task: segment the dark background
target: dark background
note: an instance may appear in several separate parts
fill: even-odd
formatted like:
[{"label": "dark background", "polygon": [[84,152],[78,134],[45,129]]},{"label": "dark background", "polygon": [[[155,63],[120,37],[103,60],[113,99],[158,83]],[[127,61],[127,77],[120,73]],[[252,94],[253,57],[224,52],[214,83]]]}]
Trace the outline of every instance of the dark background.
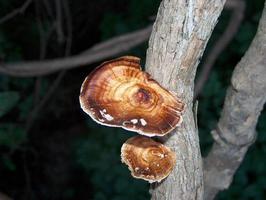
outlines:
[{"label": "dark background", "polygon": [[[149,186],[146,182],[132,178],[127,167],[120,162],[120,148],[124,141],[134,134],[119,128],[112,128],[100,126],[90,119],[80,108],[78,99],[81,83],[88,73],[100,63],[95,63],[88,66],[36,78],[18,78],[0,74],[0,192],[4,193],[17,200],[28,200],[32,199],[45,200],[92,200],[142,200],[149,199]],[[25,11],[0,24],[0,62],[7,62],[48,59],[76,54],[87,49],[93,45],[112,37],[143,28],[152,23],[156,14],[160,0],[65,0],[61,23],[62,34],[51,28],[57,19],[55,0],[36,0],[31,2]],[[212,143],[210,132],[216,126],[224,100],[226,89],[229,84],[233,68],[243,55],[254,37],[263,6],[263,0],[247,1],[244,18],[238,32],[231,43],[218,58],[199,97],[198,120],[202,154],[206,155]],[[261,200],[266,199],[266,111],[260,116],[257,128],[258,134],[256,143],[250,148],[229,189],[219,194],[217,199],[221,200],[230,199],[252,199]],[[230,10],[225,10],[222,14],[211,38],[204,56],[203,60],[215,45],[215,41],[221,36],[227,25],[231,14]],[[18,0],[0,0],[0,19],[22,5],[24,1]],[[129,54],[141,57],[144,63],[147,42],[121,55]],[[71,39],[71,48],[66,51],[66,47],[70,46],[67,39]]]}]

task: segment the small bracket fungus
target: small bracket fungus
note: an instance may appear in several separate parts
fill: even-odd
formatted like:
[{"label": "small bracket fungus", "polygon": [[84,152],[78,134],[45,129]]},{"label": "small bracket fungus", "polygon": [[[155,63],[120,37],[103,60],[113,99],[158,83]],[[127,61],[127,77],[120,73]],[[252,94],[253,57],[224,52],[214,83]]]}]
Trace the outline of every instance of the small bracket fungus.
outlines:
[{"label": "small bracket fungus", "polygon": [[159,182],[168,176],[172,170],[175,164],[176,159],[175,157],[175,153],[173,152],[167,147],[160,143],[156,142],[150,138],[143,136],[136,136],[127,140],[123,145],[121,149],[121,161],[128,165],[128,167],[131,172],[132,176],[136,178],[143,179],[150,182],[150,183],[155,182]]},{"label": "small bracket fungus", "polygon": [[87,76],[82,85],[80,95],[80,100],[81,108],[98,123],[108,126],[119,127],[148,136],[163,136],[181,124],[182,120],[181,114],[184,109],[184,103],[181,101],[170,92],[159,85],[159,83],[152,79],[148,73],[142,71],[140,65],[140,59],[132,56],[125,56],[120,58],[106,62],[105,62]]}]

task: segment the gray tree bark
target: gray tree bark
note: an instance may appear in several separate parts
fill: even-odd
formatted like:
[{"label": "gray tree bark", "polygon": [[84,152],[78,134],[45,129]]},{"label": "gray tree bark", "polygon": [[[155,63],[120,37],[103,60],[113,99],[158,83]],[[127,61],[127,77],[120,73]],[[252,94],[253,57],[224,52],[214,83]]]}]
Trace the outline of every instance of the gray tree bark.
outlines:
[{"label": "gray tree bark", "polygon": [[[158,13],[156,21],[154,25],[147,52],[146,69],[151,75],[170,91],[174,91],[187,105],[182,126],[174,131],[170,136],[162,138],[162,141],[176,152],[177,156],[177,163],[173,172],[164,182],[151,185],[152,199],[156,200],[191,199],[203,199],[203,180],[200,151],[199,148],[197,127],[192,110],[192,104],[195,73],[200,58],[224,4],[224,1],[163,0],[161,4]],[[229,187],[235,172],[242,161],[248,148],[254,141],[256,137],[255,129],[258,117],[266,100],[266,14],[265,8],[260,23],[257,34],[249,49],[236,68],[233,74],[232,83],[228,90],[222,114],[216,129],[212,132],[215,142],[209,155],[204,161],[204,181],[205,187],[204,199],[213,199],[219,191]]]},{"label": "gray tree bark", "polygon": [[235,69],[231,81],[231,85],[228,89],[222,114],[216,129],[211,132],[215,141],[211,150],[204,162],[204,178],[205,188],[204,199],[208,200],[212,200],[218,192],[229,187],[232,181],[235,172],[241,163],[249,147],[256,140],[256,132],[255,130],[258,118],[261,111],[266,100],[266,2],[264,9],[259,25],[257,33],[250,47]]},{"label": "gray tree bark", "polygon": [[213,29],[222,10],[225,0],[162,0],[149,42],[149,47],[147,51],[146,70],[167,89],[176,93],[186,104],[185,112],[183,116],[184,120],[181,127],[172,132],[169,136],[162,139],[165,144],[175,151],[177,158],[176,166],[170,176],[161,183],[153,184],[151,187],[152,200],[199,200],[203,199],[203,181],[202,162],[199,145],[198,132],[192,109],[193,103],[194,80],[197,66]]}]

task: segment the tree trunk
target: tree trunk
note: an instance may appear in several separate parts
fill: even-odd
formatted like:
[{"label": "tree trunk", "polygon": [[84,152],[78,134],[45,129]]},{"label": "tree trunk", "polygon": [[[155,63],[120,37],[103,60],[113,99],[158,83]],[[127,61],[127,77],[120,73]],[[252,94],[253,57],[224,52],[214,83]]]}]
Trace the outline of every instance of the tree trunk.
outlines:
[{"label": "tree trunk", "polygon": [[204,174],[205,190],[204,199],[208,200],[212,200],[218,192],[229,187],[232,181],[234,174],[243,160],[246,153],[249,147],[256,139],[256,131],[255,131],[257,120],[266,100],[266,18],[266,1],[265,5],[262,17],[261,17],[257,33],[251,45],[246,53],[234,70],[231,82],[231,86],[228,88],[222,114],[217,126],[216,130],[212,131],[212,134],[215,141],[211,150],[204,162]]},{"label": "tree trunk", "polygon": [[149,47],[147,51],[146,70],[167,89],[177,94],[186,104],[186,108],[183,117],[183,124],[169,135],[161,140],[176,153],[177,159],[176,167],[167,179],[160,183],[153,184],[151,187],[152,200],[199,200],[203,199],[203,182],[202,161],[200,151],[197,127],[193,112],[193,102],[194,80],[197,66],[205,48],[207,42],[222,10],[225,0],[162,0],[149,42]]}]

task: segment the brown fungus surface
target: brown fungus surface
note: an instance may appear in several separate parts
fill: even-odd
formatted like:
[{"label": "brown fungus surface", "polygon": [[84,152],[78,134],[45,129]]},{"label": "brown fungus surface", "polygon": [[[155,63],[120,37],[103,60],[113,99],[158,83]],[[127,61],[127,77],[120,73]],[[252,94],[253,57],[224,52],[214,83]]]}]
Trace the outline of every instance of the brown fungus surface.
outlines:
[{"label": "brown fungus surface", "polygon": [[173,169],[175,165],[176,160],[175,153],[173,152],[167,147],[160,143],[155,141],[150,138],[143,136],[136,136],[127,140],[123,145],[121,149],[121,161],[128,165],[128,167],[131,172],[132,176],[136,178],[143,179],[150,182],[150,183],[155,182],[159,182],[163,179],[167,177]]},{"label": "brown fungus surface", "polygon": [[104,125],[109,126],[121,127],[128,130],[137,132],[140,134],[148,136],[163,136],[181,124],[182,120],[181,114],[184,109],[184,103],[171,93],[159,85],[159,83],[152,79],[149,74],[141,70],[139,58],[131,56],[125,56],[120,58],[105,62],[88,75],[82,84],[80,96],[80,103],[83,110],[88,114],[97,122]]}]

